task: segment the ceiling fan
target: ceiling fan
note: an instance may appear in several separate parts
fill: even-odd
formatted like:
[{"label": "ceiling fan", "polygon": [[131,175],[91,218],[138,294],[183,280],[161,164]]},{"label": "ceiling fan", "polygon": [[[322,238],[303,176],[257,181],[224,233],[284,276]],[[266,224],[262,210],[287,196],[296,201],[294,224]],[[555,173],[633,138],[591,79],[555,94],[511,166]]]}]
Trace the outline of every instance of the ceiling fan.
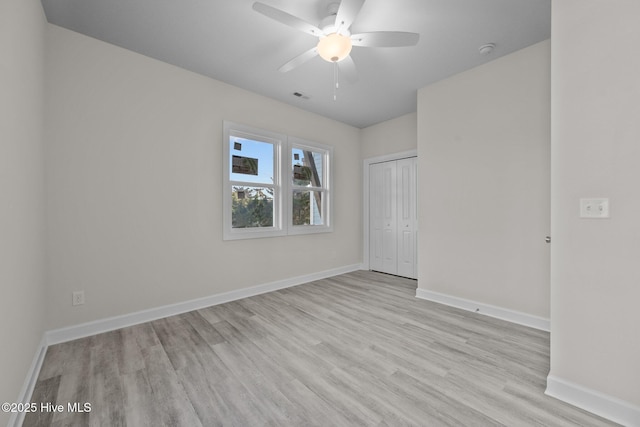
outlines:
[{"label": "ceiling fan", "polygon": [[400,47],[416,45],[419,39],[419,34],[410,32],[384,31],[351,34],[350,28],[366,0],[343,0],[339,3],[331,3],[328,7],[328,14],[317,26],[281,10],[257,1],[253,5],[254,10],[285,25],[319,38],[318,45],[294,58],[280,67],[278,71],[287,72],[318,55],[327,61],[339,65],[341,71],[349,81],[354,82],[357,78],[356,67],[350,55],[352,47]]}]

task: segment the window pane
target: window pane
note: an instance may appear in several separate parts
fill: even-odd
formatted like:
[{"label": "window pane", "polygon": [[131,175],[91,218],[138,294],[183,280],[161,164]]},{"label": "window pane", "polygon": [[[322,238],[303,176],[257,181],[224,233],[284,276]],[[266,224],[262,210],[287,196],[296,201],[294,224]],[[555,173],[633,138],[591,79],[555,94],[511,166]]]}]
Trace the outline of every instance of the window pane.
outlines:
[{"label": "window pane", "polygon": [[323,225],[324,223],[322,215],[322,206],[323,192],[317,191],[294,191],[293,196],[292,223],[294,226],[299,225]]},{"label": "window pane", "polygon": [[273,188],[263,187],[250,187],[232,186],[232,228],[273,227],[274,223],[274,192]]},{"label": "window pane", "polygon": [[292,181],[294,185],[303,186],[322,187],[324,167],[323,161],[324,157],[323,153],[300,149],[301,148],[292,148]]},{"label": "window pane", "polygon": [[264,184],[274,184],[274,145],[270,143],[230,136],[229,140],[230,148],[230,169],[230,179],[234,181],[240,181]]}]

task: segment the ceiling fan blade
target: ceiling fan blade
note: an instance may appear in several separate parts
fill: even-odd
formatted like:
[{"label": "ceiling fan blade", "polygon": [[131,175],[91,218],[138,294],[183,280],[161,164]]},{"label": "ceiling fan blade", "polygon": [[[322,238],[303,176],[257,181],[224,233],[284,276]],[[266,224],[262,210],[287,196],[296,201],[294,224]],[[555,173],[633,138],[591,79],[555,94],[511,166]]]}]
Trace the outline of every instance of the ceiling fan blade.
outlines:
[{"label": "ceiling fan blade", "polygon": [[353,46],[368,47],[396,47],[413,46],[417,44],[419,40],[419,34],[408,32],[400,32],[383,31],[379,32],[373,32],[357,34],[351,36],[351,41]]},{"label": "ceiling fan blade", "polygon": [[336,32],[341,33],[346,30],[350,28],[351,25],[356,18],[366,0],[342,0],[336,15],[335,28],[336,26]]},{"label": "ceiling fan blade", "polygon": [[281,10],[259,2],[255,2],[253,5],[253,9],[258,12],[281,23],[293,28],[314,36],[319,37],[323,35],[323,31],[316,26],[309,23],[299,18]]},{"label": "ceiling fan blade", "polygon": [[305,62],[313,58],[318,55],[316,46],[305,52],[289,61],[279,68],[279,72],[287,72],[301,65]]},{"label": "ceiling fan blade", "polygon": [[338,66],[342,74],[349,83],[355,83],[358,79],[357,69],[355,64],[353,60],[350,55],[345,58],[342,61],[338,62]]}]

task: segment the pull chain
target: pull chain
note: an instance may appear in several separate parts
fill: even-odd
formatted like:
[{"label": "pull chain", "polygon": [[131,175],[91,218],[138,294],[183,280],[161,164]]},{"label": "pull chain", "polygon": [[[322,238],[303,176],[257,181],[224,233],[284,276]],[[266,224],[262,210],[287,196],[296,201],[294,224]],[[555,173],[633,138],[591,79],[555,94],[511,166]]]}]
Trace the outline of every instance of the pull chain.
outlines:
[{"label": "pull chain", "polygon": [[339,88],[339,84],[338,77],[339,73],[337,61],[334,61],[334,86],[333,97],[334,103],[337,99],[337,91]]}]

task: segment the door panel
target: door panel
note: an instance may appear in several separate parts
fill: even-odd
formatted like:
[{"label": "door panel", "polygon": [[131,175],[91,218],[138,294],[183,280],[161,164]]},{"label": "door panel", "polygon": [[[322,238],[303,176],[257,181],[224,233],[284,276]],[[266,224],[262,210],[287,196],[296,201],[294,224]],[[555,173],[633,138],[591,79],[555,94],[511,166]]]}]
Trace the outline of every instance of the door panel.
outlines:
[{"label": "door panel", "polygon": [[398,261],[397,274],[407,277],[413,278],[417,278],[416,269],[416,240],[415,236],[416,230],[416,216],[417,212],[416,193],[416,178],[415,174],[416,162],[415,158],[397,160],[397,185],[399,212],[398,231]]},{"label": "door panel", "polygon": [[397,274],[397,195],[396,172],[396,162],[387,162],[382,164],[382,171],[383,182],[381,199],[384,207],[383,216],[383,262],[382,271],[393,274]]}]

